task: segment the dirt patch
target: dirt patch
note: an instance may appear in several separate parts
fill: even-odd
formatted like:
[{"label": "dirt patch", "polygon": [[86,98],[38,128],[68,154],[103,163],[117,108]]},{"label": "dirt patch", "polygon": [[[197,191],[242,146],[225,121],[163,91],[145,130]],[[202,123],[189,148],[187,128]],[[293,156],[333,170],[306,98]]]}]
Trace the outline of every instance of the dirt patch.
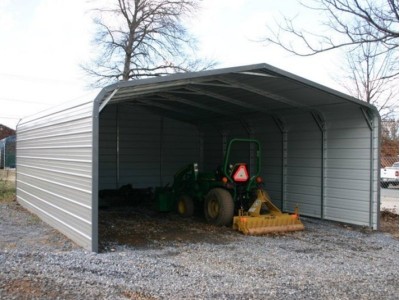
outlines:
[{"label": "dirt patch", "polygon": [[[129,247],[140,248],[157,248],[172,244],[177,245],[181,243],[200,243],[225,244],[235,241],[241,234],[228,227],[217,227],[206,223],[204,219],[200,217],[183,218],[176,214],[170,213],[159,213],[147,208],[123,207],[103,209],[99,211],[99,232],[100,248],[102,252],[114,251],[115,245],[125,245]],[[393,212],[387,211],[382,211],[380,223],[381,225],[380,231],[391,234],[395,238],[399,238],[399,216]],[[338,225],[347,229],[361,231],[367,233],[373,232],[370,228],[362,226],[358,226],[339,223]]]},{"label": "dirt patch", "polygon": [[380,221],[380,231],[383,232],[389,233],[396,238],[399,238],[399,215],[387,210],[381,212]]},{"label": "dirt patch", "polygon": [[23,299],[42,298],[46,295],[46,298],[57,298],[58,294],[47,290],[40,281],[36,280],[35,281],[28,279],[16,279],[14,280],[9,280],[4,286],[4,290],[10,295],[18,296],[18,298]]},{"label": "dirt patch", "polygon": [[103,251],[112,251],[114,244],[131,246],[136,248],[157,247],[170,244],[181,243],[206,243],[223,244],[232,241],[238,233],[227,227],[218,227],[208,224],[200,217],[183,218],[173,213],[158,213],[149,209],[125,207],[121,207],[99,211],[99,226],[100,248]]}]

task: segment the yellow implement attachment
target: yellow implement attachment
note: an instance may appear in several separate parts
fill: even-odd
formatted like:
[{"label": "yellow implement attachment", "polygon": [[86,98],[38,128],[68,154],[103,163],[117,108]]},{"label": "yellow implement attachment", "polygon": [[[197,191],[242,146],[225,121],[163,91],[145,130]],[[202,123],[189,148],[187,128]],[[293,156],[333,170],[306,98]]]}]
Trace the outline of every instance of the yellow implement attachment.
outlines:
[{"label": "yellow implement attachment", "polygon": [[[233,224],[233,228],[240,231],[245,234],[252,235],[259,235],[269,233],[284,232],[304,230],[304,226],[299,218],[298,210],[297,207],[294,214],[282,213],[272,202],[266,191],[259,189],[257,192],[257,198],[248,211],[249,212],[240,211],[238,216],[234,217]],[[260,214],[263,203],[268,207],[268,214]]]}]

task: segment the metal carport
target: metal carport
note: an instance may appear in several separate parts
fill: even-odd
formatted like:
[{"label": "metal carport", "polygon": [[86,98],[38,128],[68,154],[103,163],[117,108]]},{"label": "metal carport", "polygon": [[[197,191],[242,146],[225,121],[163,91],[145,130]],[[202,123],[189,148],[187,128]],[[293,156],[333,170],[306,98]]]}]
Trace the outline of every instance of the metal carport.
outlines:
[{"label": "metal carport", "polygon": [[[200,72],[177,74],[169,76],[118,83],[105,87],[93,101],[54,109],[21,121],[17,128],[17,200],[23,205],[86,249],[98,251],[98,189],[115,188],[130,183],[137,187],[160,186],[171,181],[176,169],[189,162],[197,161],[202,169],[212,170],[220,163],[227,140],[233,137],[252,137],[260,140],[263,147],[263,175],[266,188],[277,205],[286,211],[292,211],[297,203],[300,207],[302,215],[366,226],[377,229],[379,212],[379,158],[380,116],[375,107],[351,97],[266,64],[261,64]],[[253,149],[240,149],[250,157]]]}]

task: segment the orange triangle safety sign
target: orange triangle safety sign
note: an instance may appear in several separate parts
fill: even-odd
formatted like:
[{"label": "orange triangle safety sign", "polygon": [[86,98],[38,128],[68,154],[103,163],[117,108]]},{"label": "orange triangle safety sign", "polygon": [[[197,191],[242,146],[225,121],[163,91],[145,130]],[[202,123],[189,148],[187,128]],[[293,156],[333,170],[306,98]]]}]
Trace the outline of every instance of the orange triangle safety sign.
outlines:
[{"label": "orange triangle safety sign", "polygon": [[248,172],[246,166],[244,165],[240,165],[237,169],[233,177],[234,181],[239,182],[244,182],[248,180],[249,178]]}]

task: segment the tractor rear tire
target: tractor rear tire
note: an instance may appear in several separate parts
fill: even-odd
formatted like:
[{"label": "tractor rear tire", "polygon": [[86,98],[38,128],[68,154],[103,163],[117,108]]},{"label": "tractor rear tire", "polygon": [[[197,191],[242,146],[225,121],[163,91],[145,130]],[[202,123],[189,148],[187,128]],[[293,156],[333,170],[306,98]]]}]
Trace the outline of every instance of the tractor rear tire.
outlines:
[{"label": "tractor rear tire", "polygon": [[205,198],[204,205],[204,214],[206,219],[208,223],[219,226],[224,226],[232,224],[234,212],[234,203],[231,194],[227,190],[220,188],[214,188],[209,191]]},{"label": "tractor rear tire", "polygon": [[194,206],[193,199],[189,196],[185,195],[181,195],[178,199],[177,204],[177,211],[180,216],[185,217],[190,217],[193,215],[194,211]]}]

